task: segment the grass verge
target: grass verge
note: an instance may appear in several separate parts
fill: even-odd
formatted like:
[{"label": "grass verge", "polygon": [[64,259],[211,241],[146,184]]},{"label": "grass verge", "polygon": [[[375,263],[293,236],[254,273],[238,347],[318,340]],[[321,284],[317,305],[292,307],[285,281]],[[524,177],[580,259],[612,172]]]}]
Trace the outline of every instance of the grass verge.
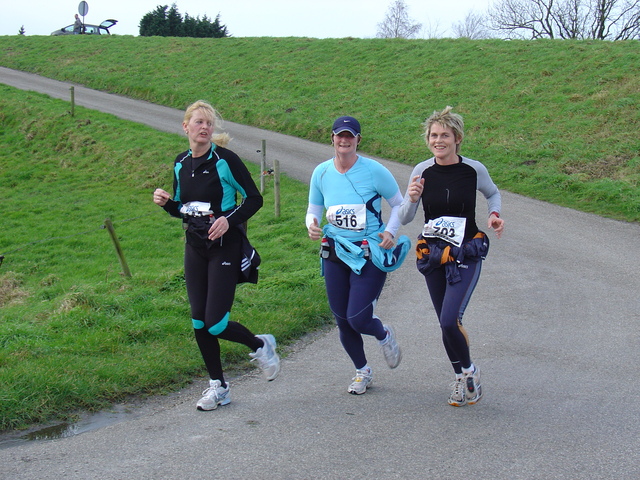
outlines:
[{"label": "grass verge", "polygon": [[[35,423],[71,417],[76,410],[98,410],[127,396],[160,394],[178,388],[205,371],[193,337],[182,269],[183,235],[180,220],[171,218],[151,201],[151,192],[157,185],[170,190],[172,158],[187,147],[183,137],[165,134],[94,111],[78,109],[74,118],[67,114],[67,104],[44,96],[0,86],[0,109],[3,127],[0,136],[0,195],[6,200],[0,203],[0,253],[6,256],[0,270],[0,430],[23,428]],[[272,332],[283,346],[331,321],[318,268],[317,246],[307,240],[303,224],[307,192],[306,186],[284,176],[281,182],[281,215],[275,219],[272,188],[267,187],[264,206],[249,223],[250,238],[264,259],[259,285],[240,285],[232,315],[257,333]],[[225,368],[243,369],[249,367],[246,347],[222,341]],[[124,277],[110,237],[103,227],[106,217],[112,220],[133,277]],[[247,164],[258,183],[258,167]]]},{"label": "grass verge", "polygon": [[557,204],[626,221],[640,222],[640,139],[637,133],[640,123],[640,78],[637,74],[640,52],[637,40],[620,42],[552,40],[518,41],[450,39],[411,40],[395,39],[229,38],[217,39],[114,36],[0,36],[0,65],[181,109],[201,96],[216,105],[228,120],[326,143],[333,119],[343,114],[357,116],[363,124],[363,152],[412,165],[430,156],[422,138],[421,124],[432,111],[451,105],[464,116],[466,133],[462,154],[485,162],[501,189]]}]

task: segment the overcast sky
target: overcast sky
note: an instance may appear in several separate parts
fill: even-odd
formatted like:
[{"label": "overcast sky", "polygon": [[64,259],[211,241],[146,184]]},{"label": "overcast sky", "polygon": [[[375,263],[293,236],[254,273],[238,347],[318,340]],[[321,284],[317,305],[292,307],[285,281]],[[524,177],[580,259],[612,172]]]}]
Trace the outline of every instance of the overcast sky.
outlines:
[{"label": "overcast sky", "polygon": [[[187,13],[193,17],[207,17],[213,20],[219,13],[221,22],[233,37],[286,36],[326,38],[358,37],[363,38],[375,37],[378,23],[382,22],[393,0],[180,0],[87,0],[89,8],[84,23],[98,24],[107,19],[116,19],[119,23],[111,29],[111,34],[138,35],[140,19],[159,5],[170,5],[175,2],[181,15]],[[48,35],[55,30],[73,23],[74,15],[78,12],[79,0],[32,0],[22,4],[14,0],[6,0],[0,11],[0,35],[16,35],[23,25],[26,35]],[[452,36],[451,25],[463,20],[470,11],[484,13],[492,0],[405,0],[412,21],[423,24],[422,38]]]}]

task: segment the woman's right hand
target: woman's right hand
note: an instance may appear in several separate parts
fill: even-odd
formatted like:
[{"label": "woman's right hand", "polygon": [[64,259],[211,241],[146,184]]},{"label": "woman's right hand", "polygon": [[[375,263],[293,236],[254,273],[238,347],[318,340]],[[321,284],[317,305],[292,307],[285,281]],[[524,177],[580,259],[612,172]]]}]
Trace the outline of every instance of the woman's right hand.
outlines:
[{"label": "woman's right hand", "polygon": [[313,240],[319,240],[322,236],[322,230],[319,226],[317,219],[313,218],[313,223],[309,225],[308,230],[308,234],[310,239]]},{"label": "woman's right hand", "polygon": [[407,192],[412,203],[417,203],[421,197],[424,187],[424,179],[419,176],[414,176],[408,188]]},{"label": "woman's right hand", "polygon": [[153,202],[160,206],[164,206],[170,198],[170,194],[164,190],[159,188],[154,191],[153,196]]}]

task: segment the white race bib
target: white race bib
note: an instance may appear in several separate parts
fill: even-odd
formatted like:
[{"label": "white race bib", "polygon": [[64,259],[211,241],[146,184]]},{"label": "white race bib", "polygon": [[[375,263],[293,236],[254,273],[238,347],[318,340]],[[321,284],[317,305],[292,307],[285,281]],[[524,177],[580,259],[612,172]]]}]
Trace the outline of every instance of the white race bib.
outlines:
[{"label": "white race bib", "polygon": [[424,237],[441,239],[454,245],[460,247],[463,241],[466,223],[466,218],[462,217],[453,217],[443,216],[429,221],[424,226],[422,234]]},{"label": "white race bib", "polygon": [[350,230],[364,230],[366,227],[366,204],[346,204],[328,207],[326,215],[328,222],[337,227]]},{"label": "white race bib", "polygon": [[184,215],[199,216],[209,215],[214,214],[212,213],[210,203],[205,202],[193,201],[185,204],[180,208],[180,212]]}]

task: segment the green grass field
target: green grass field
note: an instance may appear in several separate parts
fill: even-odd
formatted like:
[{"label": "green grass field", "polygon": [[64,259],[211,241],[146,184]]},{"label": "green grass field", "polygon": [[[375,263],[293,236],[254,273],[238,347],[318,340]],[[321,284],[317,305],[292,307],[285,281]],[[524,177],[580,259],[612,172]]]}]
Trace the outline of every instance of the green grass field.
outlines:
[{"label": "green grass field", "polygon": [[550,40],[524,41],[445,39],[421,40],[272,38],[241,38],[203,39],[117,36],[44,37],[0,36],[0,65],[182,109],[195,99],[203,97],[217,106],[226,119],[326,143],[333,118],[349,113],[362,121],[366,153],[413,165],[427,156],[420,125],[432,111],[452,104],[464,117],[467,131],[462,153],[486,163],[500,188],[565,206],[629,221],[640,221],[640,141],[637,132],[640,121],[640,78],[637,74],[640,52],[638,41],[614,42]]},{"label": "green grass field", "polygon": [[[0,65],[182,109],[198,97],[211,101],[227,119],[326,143],[333,118],[346,113],[362,121],[366,153],[413,165],[428,156],[420,125],[432,111],[450,104],[465,117],[466,133],[462,154],[485,162],[500,189],[630,222],[640,222],[640,172],[638,42],[511,41],[254,38],[209,39],[69,36],[65,37],[0,37]],[[22,428],[35,423],[72,417],[77,410],[97,410],[128,395],[160,394],[179,387],[204,372],[191,329],[182,271],[182,231],[179,224],[152,203],[150,191],[157,186],[170,188],[170,168],[174,155],[186,148],[184,139],[81,108],[71,118],[68,103],[0,85],[0,253],[6,257],[0,271],[0,430]],[[234,309],[240,320],[258,332],[273,332],[283,345],[331,322],[318,269],[316,245],[306,239],[303,224],[307,187],[284,177],[281,218],[274,218],[272,191],[267,189],[264,207],[250,223],[250,235],[264,259],[260,284],[241,286]],[[133,276],[124,278],[110,238],[102,226],[107,217],[113,221]],[[247,351],[224,341],[224,359],[228,369],[247,368]],[[258,168],[249,165],[257,180]]]},{"label": "green grass field", "polygon": [[[182,137],[158,132],[93,111],[79,109],[74,118],[67,114],[68,104],[45,96],[0,86],[0,109],[2,113],[0,193],[4,201],[0,203],[0,254],[6,255],[0,270],[0,430],[26,427],[34,423],[71,417],[78,410],[97,410],[128,395],[158,394],[174,390],[204,372],[202,360],[194,341],[182,272],[183,234],[181,223],[153,204],[151,192],[157,185],[170,190],[173,157],[188,146]],[[249,221],[249,236],[263,258],[259,285],[240,285],[232,315],[257,333],[273,333],[282,347],[330,322],[317,255],[317,245],[308,240],[304,226],[307,190],[303,184],[282,177],[280,218],[275,218],[272,184],[268,180],[264,207]],[[246,347],[222,341],[225,368],[238,372],[249,367]],[[108,217],[113,223],[132,276],[124,277],[111,237],[102,226]],[[259,184],[257,166],[248,165]]]}]

